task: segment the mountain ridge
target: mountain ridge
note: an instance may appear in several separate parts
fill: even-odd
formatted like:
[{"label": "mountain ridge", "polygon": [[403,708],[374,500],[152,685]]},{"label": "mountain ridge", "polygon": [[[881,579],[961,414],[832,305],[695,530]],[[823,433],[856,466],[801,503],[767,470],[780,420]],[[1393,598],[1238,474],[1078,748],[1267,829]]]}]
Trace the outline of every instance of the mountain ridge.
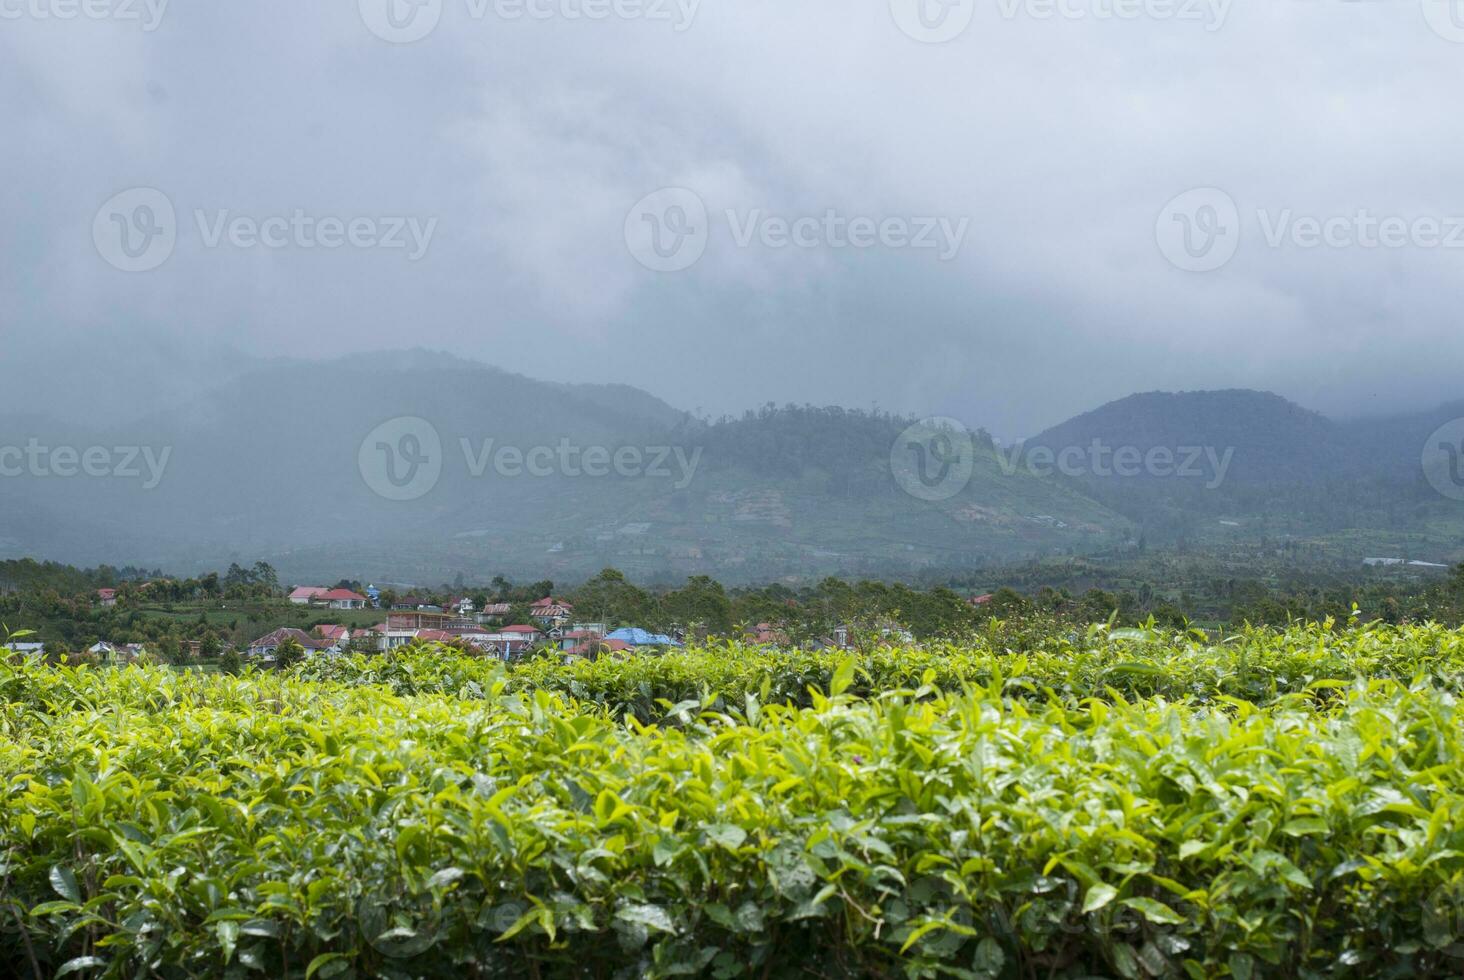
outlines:
[{"label": "mountain ridge", "polygon": [[[1201,544],[1224,537],[1315,538],[1339,549],[1361,547],[1343,536],[1423,536],[1441,551],[1464,553],[1459,515],[1420,478],[1419,447],[1450,406],[1384,419],[1332,420],[1273,393],[1245,390],[1136,393],[1073,417],[1023,444],[1023,449],[1106,446],[1109,451],[1209,446],[1226,468],[1201,481],[1143,472],[1134,480],[1092,471],[1040,473],[1011,465],[1007,450],[976,429],[968,472],[947,496],[902,484],[894,468],[911,449],[900,441],[912,418],[833,407],[768,407],[716,422],[696,418],[631,385],[543,381],[442,352],[419,350],[350,355],[327,362],[280,358],[227,376],[174,409],[93,430],[37,418],[0,417],[7,430],[99,445],[136,444],[170,452],[166,478],[152,491],[128,480],[0,480],[0,550],[49,558],[187,568],[265,557],[287,571],[444,579],[507,572],[574,578],[613,564],[649,577],[709,573],[731,580],[847,574],[901,574],[936,567],[979,567],[1055,554],[1112,553],[1148,541]],[[440,451],[440,475],[417,499],[389,500],[367,467],[379,454],[417,446],[402,440],[404,419],[423,419]],[[597,476],[585,472],[586,454],[621,452],[642,469]],[[494,455],[506,451],[552,461],[549,472],[534,477]]]}]

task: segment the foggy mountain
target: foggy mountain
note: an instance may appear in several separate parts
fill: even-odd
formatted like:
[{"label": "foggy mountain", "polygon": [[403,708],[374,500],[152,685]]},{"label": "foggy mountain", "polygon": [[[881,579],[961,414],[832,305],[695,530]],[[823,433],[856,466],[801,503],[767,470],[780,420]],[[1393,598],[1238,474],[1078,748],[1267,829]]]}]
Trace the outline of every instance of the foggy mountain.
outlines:
[{"label": "foggy mountain", "polygon": [[[56,477],[30,472],[0,482],[0,533],[6,554],[38,554],[86,563],[134,554],[154,565],[186,569],[265,557],[282,569],[327,575],[340,568],[401,577],[546,569],[566,578],[615,564],[652,576],[714,571],[732,578],[974,564],[1060,550],[1114,548],[1130,537],[1129,522],[1058,482],[1002,474],[991,452],[972,453],[966,485],[946,500],[911,497],[891,476],[891,452],[908,421],[866,413],[808,409],[769,411],[716,423],[696,420],[634,387],[542,382],[445,355],[412,351],[257,366],[172,410],[121,424],[88,428],[26,415],[5,418],[8,445],[106,449],[120,468],[127,447],[140,448],[126,475]],[[405,478],[410,454],[431,455],[439,472],[399,494],[384,473],[389,462]]]},{"label": "foggy mountain", "polygon": [[[714,422],[695,418],[634,387],[539,381],[452,356],[418,350],[345,356],[336,360],[249,362],[171,409],[93,427],[30,413],[5,415],[5,445],[51,451],[0,483],[2,552],[88,563],[125,561],[187,570],[263,558],[296,576],[352,574],[442,580],[457,574],[542,573],[568,580],[613,564],[652,579],[707,572],[733,580],[844,573],[908,574],[930,569],[976,567],[1049,554],[1112,552],[1133,546],[1138,536],[1177,541],[1244,534],[1324,534],[1351,527],[1403,532],[1452,513],[1453,503],[1430,491],[1419,466],[1420,447],[1448,410],[1384,419],[1333,421],[1267,393],[1239,391],[1135,395],[1072,419],[1019,447],[997,446],[979,430],[967,435],[968,454],[948,467],[925,432],[911,444],[908,419],[843,409],[769,408]],[[1134,458],[1167,449],[1171,466],[1112,473],[1113,453],[1128,446]],[[1035,466],[1037,447],[1068,452],[1065,465]],[[922,488],[906,465],[924,468],[946,482]],[[1179,467],[1189,449],[1203,449],[1189,474]],[[79,470],[88,449],[94,452],[95,477]]]}]

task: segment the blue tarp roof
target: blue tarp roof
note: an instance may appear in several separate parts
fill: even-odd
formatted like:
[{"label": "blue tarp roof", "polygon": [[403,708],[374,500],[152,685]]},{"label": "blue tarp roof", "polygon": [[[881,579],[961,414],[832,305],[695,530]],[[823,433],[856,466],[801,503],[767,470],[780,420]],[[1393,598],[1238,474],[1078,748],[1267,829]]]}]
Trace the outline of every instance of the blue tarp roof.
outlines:
[{"label": "blue tarp roof", "polygon": [[622,641],[632,646],[680,646],[677,642],[665,635],[652,634],[641,628],[625,628],[610,633],[606,639]]}]

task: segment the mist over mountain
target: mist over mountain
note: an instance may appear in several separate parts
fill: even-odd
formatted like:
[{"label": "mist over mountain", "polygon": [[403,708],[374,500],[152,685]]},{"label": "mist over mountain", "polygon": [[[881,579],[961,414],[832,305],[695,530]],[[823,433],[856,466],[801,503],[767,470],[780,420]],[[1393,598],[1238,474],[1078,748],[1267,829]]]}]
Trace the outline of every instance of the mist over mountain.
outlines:
[{"label": "mist over mountain", "polygon": [[[8,446],[106,450],[110,470],[99,476],[26,472],[0,481],[0,554],[194,569],[265,558],[293,577],[357,575],[433,581],[507,573],[573,580],[613,564],[651,580],[710,573],[733,581],[842,574],[896,575],[984,567],[1051,554],[1114,554],[1147,542],[1180,545],[1221,540],[1314,537],[1343,552],[1410,543],[1442,554],[1459,552],[1459,506],[1430,489],[1418,461],[1427,436],[1459,406],[1382,419],[1331,420],[1267,392],[1139,393],[1078,416],[1017,447],[1000,446],[975,428],[960,458],[944,453],[933,429],[911,441],[911,419],[850,409],[771,406],[715,421],[695,417],[630,384],[540,381],[452,355],[410,350],[349,355],[330,361],[248,360],[172,392],[169,406],[140,415],[102,411],[85,421],[12,408],[0,417]],[[79,464],[53,452],[42,465],[72,473]]]},{"label": "mist over mountain", "polygon": [[[1436,556],[1457,553],[1461,505],[1431,485],[1424,470],[1431,434],[1447,421],[1464,416],[1464,404],[1381,418],[1328,419],[1269,392],[1231,390],[1213,392],[1143,393],[1107,404],[1044,432],[1024,445],[1029,457],[1040,446],[1052,452],[1083,450],[1063,473],[1092,498],[1139,523],[1154,542],[1210,544],[1240,538],[1303,539],[1357,552],[1421,548]],[[1174,465],[1152,466],[1155,451]],[[1126,472],[1115,461],[1122,450],[1128,453]],[[1093,458],[1101,450],[1107,463],[1095,467]]]},{"label": "mist over mountain", "polygon": [[[1211,448],[1222,454],[1232,448],[1236,452],[1226,475],[1229,480],[1264,483],[1305,482],[1343,473],[1345,436],[1342,426],[1279,396],[1265,392],[1230,390],[1226,391],[1174,393],[1152,392],[1133,395],[1090,411],[1041,433],[1029,443],[1053,448],[1090,446],[1096,439],[1112,451],[1131,446],[1146,454],[1156,446],[1178,451],[1181,447]],[[1145,471],[1140,475],[1156,479],[1156,474]]]},{"label": "mist over mountain", "polygon": [[[36,475],[0,481],[0,541],[6,554],[36,554],[88,563],[137,554],[157,566],[189,568],[262,558],[298,575],[354,574],[442,580],[456,574],[550,574],[568,580],[613,564],[651,577],[713,572],[735,579],[965,566],[1059,551],[1114,548],[1133,535],[1128,522],[1069,487],[1027,476],[1005,477],[990,452],[981,453],[960,493],[934,503],[910,496],[891,476],[891,451],[909,420],[837,409],[770,409],[714,423],[697,419],[630,385],[544,382],[447,355],[410,351],[349,356],[326,362],[279,360],[241,372],[177,407],[132,421],[89,428],[28,415],[5,420],[10,444],[143,449],[130,477]],[[405,477],[411,453],[434,458],[431,481],[399,494],[386,469]]]},{"label": "mist over mountain", "polygon": [[1112,402],[1051,428],[1029,441],[1029,446],[1081,446],[1099,440],[1112,450],[1129,445],[1147,453],[1153,447],[1197,446],[1233,455],[1226,477],[1231,484],[1273,486],[1335,480],[1352,476],[1413,485],[1420,475],[1420,454],[1430,433],[1449,420],[1464,416],[1464,401],[1410,414],[1333,420],[1272,393],[1246,390],[1141,393]]}]

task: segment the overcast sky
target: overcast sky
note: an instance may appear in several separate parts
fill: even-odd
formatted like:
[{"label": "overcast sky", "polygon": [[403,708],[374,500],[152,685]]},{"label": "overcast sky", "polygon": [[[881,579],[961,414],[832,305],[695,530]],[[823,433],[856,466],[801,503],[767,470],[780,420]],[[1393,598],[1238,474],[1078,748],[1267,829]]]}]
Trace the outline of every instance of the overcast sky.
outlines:
[{"label": "overcast sky", "polygon": [[[326,357],[353,350],[432,346],[541,378],[630,381],[685,409],[732,413],[772,399],[948,415],[1016,438],[1135,390],[1260,387],[1336,416],[1399,410],[1464,396],[1464,112],[1464,5],[1432,0],[1149,1],[1115,0],[983,0],[921,10],[908,0],[425,0],[258,0],[234,4],[149,0],[0,0],[0,319],[7,368],[42,346],[64,344],[83,357],[102,336],[178,350],[221,341],[253,354]],[[158,266],[130,273],[114,239],[125,230]],[[139,210],[135,187],[163,195],[176,217]],[[1309,245],[1307,219],[1327,222],[1332,244]],[[808,247],[784,242],[772,217],[792,222]],[[235,217],[273,226],[261,245]],[[320,248],[348,226],[356,240]]]}]

